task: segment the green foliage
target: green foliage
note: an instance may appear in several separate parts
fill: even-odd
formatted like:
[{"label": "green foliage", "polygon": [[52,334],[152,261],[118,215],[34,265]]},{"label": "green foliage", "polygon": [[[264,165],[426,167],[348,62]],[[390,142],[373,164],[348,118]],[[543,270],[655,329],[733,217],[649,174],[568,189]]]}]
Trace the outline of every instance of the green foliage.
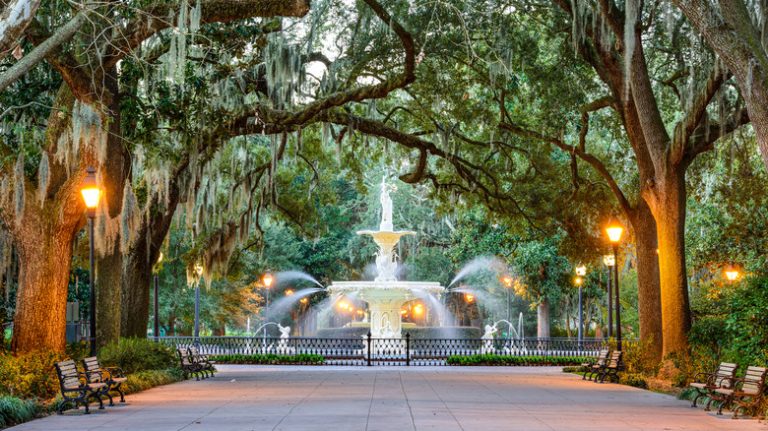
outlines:
[{"label": "green foliage", "polygon": [[99,358],[102,364],[106,366],[115,366],[119,367],[126,373],[132,373],[149,370],[165,370],[174,367],[177,362],[175,352],[168,346],[147,339],[135,338],[122,338],[116,342],[111,343],[103,347],[99,352]]},{"label": "green foliage", "polygon": [[568,366],[579,365],[592,359],[588,357],[569,357],[547,356],[509,356],[490,354],[479,354],[467,356],[454,355],[447,358],[446,362],[448,365],[469,366]]},{"label": "green foliage", "polygon": [[280,355],[274,354],[257,354],[251,355],[233,354],[227,355],[215,355],[210,358],[218,363],[231,364],[268,364],[272,365],[285,364],[304,364],[319,365],[323,364],[325,360],[323,356],[315,354]]},{"label": "green foliage", "polygon": [[54,397],[60,388],[53,363],[66,359],[60,354],[43,351],[39,351],[17,356],[6,354],[0,355],[0,393],[22,398],[37,398],[45,400]]},{"label": "green foliage", "polygon": [[626,372],[624,373],[619,373],[619,383],[626,385],[640,388],[644,389],[648,389],[648,384],[645,375],[640,373],[632,373]]},{"label": "green foliage", "polygon": [[3,428],[22,423],[30,420],[36,417],[41,411],[41,406],[33,400],[25,400],[14,396],[2,395],[0,398],[0,428]]},{"label": "green foliage", "polygon": [[122,386],[126,394],[139,392],[154,387],[174,383],[183,380],[183,372],[178,368],[170,368],[168,369],[153,369],[141,371],[128,375],[127,381]]},{"label": "green foliage", "polygon": [[[710,286],[707,294],[700,295],[695,304],[694,311],[697,317],[690,332],[693,360],[702,363],[702,367],[714,367],[719,362],[724,361],[737,363],[742,367],[753,365],[765,366],[768,362],[768,276],[748,277],[735,286]],[[696,366],[690,373],[701,371]]]}]

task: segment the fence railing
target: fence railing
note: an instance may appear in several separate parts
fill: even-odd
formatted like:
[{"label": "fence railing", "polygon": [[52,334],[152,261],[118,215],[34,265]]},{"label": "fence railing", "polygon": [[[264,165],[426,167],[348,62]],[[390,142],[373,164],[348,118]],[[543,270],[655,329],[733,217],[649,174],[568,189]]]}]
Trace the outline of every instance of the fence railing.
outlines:
[{"label": "fence railing", "polygon": [[607,341],[602,339],[587,339],[580,341],[568,338],[485,339],[425,339],[413,338],[407,333],[402,339],[383,339],[367,337],[359,338],[321,338],[299,337],[282,338],[268,337],[213,336],[205,337],[175,336],[154,338],[159,342],[178,348],[196,346],[203,354],[214,355],[240,354],[244,355],[269,354],[292,356],[311,354],[323,356],[325,364],[336,365],[444,365],[449,356],[467,356],[479,354],[490,354],[508,356],[580,357],[597,355],[601,348],[607,347]]}]

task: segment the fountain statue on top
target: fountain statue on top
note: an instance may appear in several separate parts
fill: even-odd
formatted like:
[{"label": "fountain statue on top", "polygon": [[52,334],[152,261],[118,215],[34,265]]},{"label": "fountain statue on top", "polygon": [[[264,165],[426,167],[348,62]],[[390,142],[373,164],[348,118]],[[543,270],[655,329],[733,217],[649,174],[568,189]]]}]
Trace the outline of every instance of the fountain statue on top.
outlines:
[{"label": "fountain statue on top", "polygon": [[396,254],[394,250],[401,237],[416,234],[412,231],[395,231],[393,223],[393,206],[390,192],[394,190],[394,186],[387,183],[386,175],[381,181],[380,201],[382,209],[379,231],[363,230],[356,234],[371,236],[379,248],[376,258],[377,275],[373,281],[334,282],[328,289],[331,294],[337,297],[347,294],[353,294],[368,303],[371,333],[374,338],[402,338],[400,308],[408,301],[428,295],[440,295],[444,289],[439,283],[429,282],[409,282],[397,280],[396,274],[398,265]]}]

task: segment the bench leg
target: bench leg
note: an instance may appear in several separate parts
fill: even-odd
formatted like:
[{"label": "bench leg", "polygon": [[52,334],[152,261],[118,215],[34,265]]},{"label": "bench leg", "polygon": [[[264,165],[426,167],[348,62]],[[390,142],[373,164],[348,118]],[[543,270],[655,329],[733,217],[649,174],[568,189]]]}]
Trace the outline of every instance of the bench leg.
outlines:
[{"label": "bench leg", "polygon": [[105,408],[102,400],[100,391],[95,391],[97,392],[91,392],[87,398],[85,399],[86,409],[88,408],[87,406],[88,400],[89,398],[93,398],[98,401],[99,405],[99,409],[101,410]]},{"label": "bench leg", "polygon": [[693,400],[691,407],[696,409],[698,400],[703,396],[703,393],[697,389],[697,393]]},{"label": "bench leg", "polygon": [[[62,415],[65,408],[71,401],[68,399],[63,399],[63,400],[59,405],[57,408],[57,413],[58,415]],[[75,404],[75,407],[77,407],[77,404]]]},{"label": "bench leg", "polygon": [[121,387],[121,383],[115,387],[115,389],[120,395],[120,401],[121,403],[125,403],[124,392]]}]

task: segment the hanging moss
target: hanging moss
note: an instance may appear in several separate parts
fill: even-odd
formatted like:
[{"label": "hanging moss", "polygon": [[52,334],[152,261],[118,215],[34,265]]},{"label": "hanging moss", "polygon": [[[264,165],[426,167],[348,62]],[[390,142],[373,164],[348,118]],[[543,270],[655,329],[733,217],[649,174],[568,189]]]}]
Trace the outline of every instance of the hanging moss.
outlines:
[{"label": "hanging moss", "polygon": [[22,220],[25,204],[25,184],[24,161],[24,156],[22,152],[18,155],[14,170],[14,186],[15,194],[14,198],[15,218],[16,223],[21,223],[21,218]]},{"label": "hanging moss", "polygon": [[40,162],[38,170],[38,199],[41,207],[44,204],[47,194],[49,184],[50,180],[50,170],[48,153],[44,150],[42,153]]}]

